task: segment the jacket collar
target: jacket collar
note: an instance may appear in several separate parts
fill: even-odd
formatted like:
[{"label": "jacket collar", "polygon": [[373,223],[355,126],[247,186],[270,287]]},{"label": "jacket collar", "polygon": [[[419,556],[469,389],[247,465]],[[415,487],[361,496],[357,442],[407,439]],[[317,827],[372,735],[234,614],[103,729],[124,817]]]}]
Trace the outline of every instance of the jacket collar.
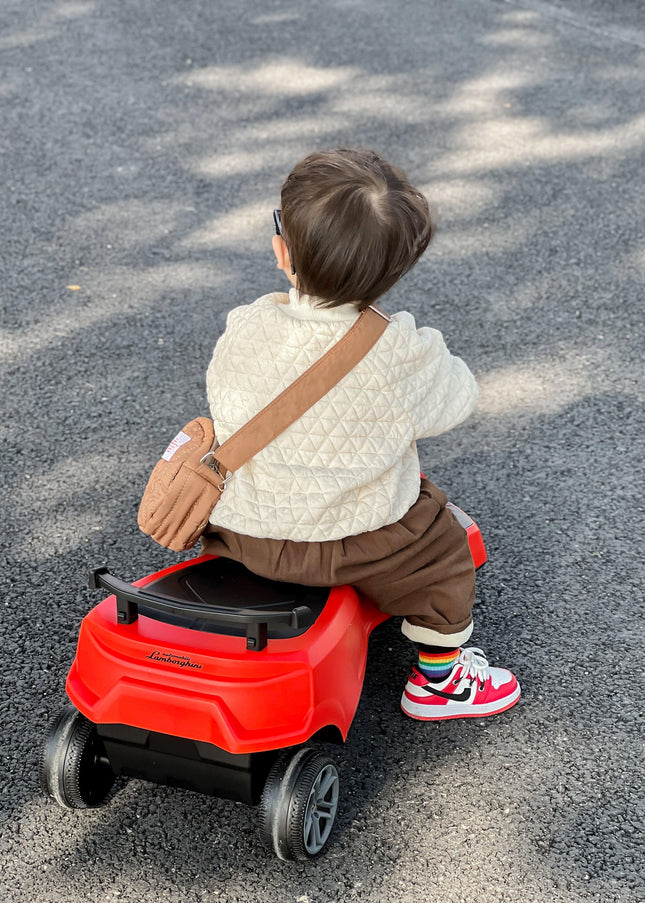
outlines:
[{"label": "jacket collar", "polygon": [[281,310],[286,314],[296,319],[319,321],[352,321],[358,318],[359,312],[355,306],[350,303],[331,308],[321,307],[321,299],[308,295],[299,293],[297,289],[293,288],[289,291],[288,302],[280,305]]}]

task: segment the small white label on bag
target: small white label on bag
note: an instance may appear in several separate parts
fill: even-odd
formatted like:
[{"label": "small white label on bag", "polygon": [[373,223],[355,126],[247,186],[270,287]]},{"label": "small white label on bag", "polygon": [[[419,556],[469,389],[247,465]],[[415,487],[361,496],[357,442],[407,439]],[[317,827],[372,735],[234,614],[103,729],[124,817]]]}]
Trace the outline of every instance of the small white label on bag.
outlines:
[{"label": "small white label on bag", "polygon": [[177,450],[182,447],[185,443],[190,441],[190,437],[182,431],[180,431],[171,442],[162,456],[162,460],[170,461]]}]

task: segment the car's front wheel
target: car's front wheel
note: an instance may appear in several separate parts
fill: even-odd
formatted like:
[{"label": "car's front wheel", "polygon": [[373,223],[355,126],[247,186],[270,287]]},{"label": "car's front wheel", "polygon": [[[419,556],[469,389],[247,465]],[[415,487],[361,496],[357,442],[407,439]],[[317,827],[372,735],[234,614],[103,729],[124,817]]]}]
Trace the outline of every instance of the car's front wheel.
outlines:
[{"label": "car's front wheel", "polygon": [[283,860],[303,860],[310,859],[320,854],[328,842],[337,813],[339,796],[339,776],[333,759],[308,747],[280,755],[269,774],[260,803],[260,828],[264,842]]}]

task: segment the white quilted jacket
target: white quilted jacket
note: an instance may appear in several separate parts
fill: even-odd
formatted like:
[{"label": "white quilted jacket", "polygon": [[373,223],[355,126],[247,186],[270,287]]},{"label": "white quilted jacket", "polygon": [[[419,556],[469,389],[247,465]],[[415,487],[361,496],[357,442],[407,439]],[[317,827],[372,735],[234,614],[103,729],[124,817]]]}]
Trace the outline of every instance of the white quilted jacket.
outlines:
[{"label": "white quilted jacket", "polygon": [[[443,433],[467,418],[477,401],[477,387],[473,376],[462,360],[450,354],[439,331],[427,327],[417,330],[412,315],[399,312],[364,359],[331,391],[279,437],[233,475],[212,514],[211,523],[251,536],[299,541],[333,540],[375,529],[399,520],[417,499],[419,490],[419,464],[415,440]],[[351,304],[329,309],[315,307],[315,300],[293,290],[288,294],[268,294],[249,305],[236,308],[228,316],[226,330],[217,343],[207,374],[207,393],[217,437],[222,443],[314,362],[347,331],[359,314]]]}]

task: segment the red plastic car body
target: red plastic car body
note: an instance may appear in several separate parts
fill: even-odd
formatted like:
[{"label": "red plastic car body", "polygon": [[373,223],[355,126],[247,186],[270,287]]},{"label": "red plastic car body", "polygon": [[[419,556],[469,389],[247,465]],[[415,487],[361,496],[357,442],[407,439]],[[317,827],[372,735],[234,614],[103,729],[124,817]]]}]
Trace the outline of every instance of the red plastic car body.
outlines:
[{"label": "red plastic car body", "polygon": [[[140,617],[126,626],[115,618],[116,602],[114,594],[97,605],[82,621],[75,661],[68,675],[66,689],[71,702],[94,724],[121,724],[211,744],[235,754],[273,750],[298,745],[324,730],[337,732],[345,740],[357,707],[363,685],[369,637],[373,629],[389,617],[349,586],[332,587],[315,622],[299,636],[270,640],[261,651],[249,651],[244,636],[230,636],[169,624],[152,617]],[[141,588],[157,585],[162,578],[217,560],[205,555],[140,579],[133,585]],[[479,529],[462,511],[476,567],[487,559]]]}]

